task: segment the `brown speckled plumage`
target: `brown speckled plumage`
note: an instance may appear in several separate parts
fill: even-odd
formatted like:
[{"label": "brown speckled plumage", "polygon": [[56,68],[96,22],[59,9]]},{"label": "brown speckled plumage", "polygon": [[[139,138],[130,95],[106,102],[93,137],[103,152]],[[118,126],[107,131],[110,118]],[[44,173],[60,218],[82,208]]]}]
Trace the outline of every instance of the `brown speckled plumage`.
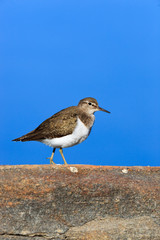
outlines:
[{"label": "brown speckled plumage", "polygon": [[34,130],[23,136],[13,140],[16,141],[37,141],[48,138],[48,139],[61,137],[64,136],[71,134],[76,126],[77,122],[78,115],[80,119],[87,127],[91,128],[90,124],[92,121],[92,117],[87,114],[76,106],[72,106],[74,107],[69,107],[60,111],[44,121]]},{"label": "brown speckled plumage", "polygon": [[77,124],[77,121],[78,117],[84,123],[86,127],[90,130],[94,122],[94,118],[93,113],[100,110],[109,112],[99,107],[97,102],[95,98],[88,97],[88,98],[81,99],[78,105],[79,106],[75,106],[69,107],[60,111],[44,121],[37,128],[23,136],[19,138],[14,139],[13,141],[40,141],[44,139],[49,139],[58,138],[71,134],[74,130]]}]

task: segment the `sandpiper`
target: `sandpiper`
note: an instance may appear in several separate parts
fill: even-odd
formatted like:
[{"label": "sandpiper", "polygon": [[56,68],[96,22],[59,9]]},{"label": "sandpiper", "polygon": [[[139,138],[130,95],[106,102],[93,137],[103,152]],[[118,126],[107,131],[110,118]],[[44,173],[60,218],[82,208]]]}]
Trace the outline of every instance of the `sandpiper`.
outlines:
[{"label": "sandpiper", "polygon": [[78,106],[72,106],[62,110],[50,117],[40,124],[37,128],[23,136],[15,139],[12,141],[23,141],[21,142],[30,141],[38,141],[50,146],[53,148],[52,154],[50,158],[50,164],[54,164],[53,158],[56,148],[58,148],[65,164],[67,164],[63,154],[63,148],[71,147],[84,141],[89,135],[95,119],[94,113],[97,111],[103,111],[109,113],[110,112],[98,106],[97,100],[91,97],[88,97],[83,99],[79,102]]}]

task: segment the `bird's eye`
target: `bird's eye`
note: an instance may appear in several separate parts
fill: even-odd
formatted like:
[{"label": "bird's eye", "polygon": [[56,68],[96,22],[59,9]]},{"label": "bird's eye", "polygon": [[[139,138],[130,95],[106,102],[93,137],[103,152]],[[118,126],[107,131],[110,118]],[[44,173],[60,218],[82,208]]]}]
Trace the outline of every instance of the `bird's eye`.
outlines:
[{"label": "bird's eye", "polygon": [[88,105],[92,105],[89,101]]}]

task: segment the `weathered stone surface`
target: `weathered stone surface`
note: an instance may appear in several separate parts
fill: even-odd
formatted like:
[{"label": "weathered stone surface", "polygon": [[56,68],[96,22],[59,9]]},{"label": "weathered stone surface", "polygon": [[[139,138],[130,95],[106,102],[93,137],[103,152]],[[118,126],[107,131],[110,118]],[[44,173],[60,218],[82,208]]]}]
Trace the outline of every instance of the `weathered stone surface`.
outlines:
[{"label": "weathered stone surface", "polygon": [[156,167],[102,167],[78,165],[71,166],[49,165],[26,165],[24,166],[0,166],[0,240],[35,240],[54,239],[59,240],[64,239],[71,240],[75,239],[80,240],[96,240],[100,239],[115,240],[136,240],[140,239],[149,240],[160,240],[160,168]]}]

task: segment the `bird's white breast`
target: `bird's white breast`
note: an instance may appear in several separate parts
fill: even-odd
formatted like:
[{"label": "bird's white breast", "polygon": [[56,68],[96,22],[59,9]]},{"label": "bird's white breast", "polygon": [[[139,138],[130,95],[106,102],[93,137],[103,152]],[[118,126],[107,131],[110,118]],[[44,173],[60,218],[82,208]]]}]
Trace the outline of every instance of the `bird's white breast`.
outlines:
[{"label": "bird's white breast", "polygon": [[67,135],[63,137],[56,138],[50,139],[45,139],[40,142],[42,142],[54,148],[63,148],[70,147],[79,143],[80,143],[85,140],[88,136],[90,132],[90,128],[87,128],[83,122],[78,118],[77,120],[77,124],[72,134]]}]

